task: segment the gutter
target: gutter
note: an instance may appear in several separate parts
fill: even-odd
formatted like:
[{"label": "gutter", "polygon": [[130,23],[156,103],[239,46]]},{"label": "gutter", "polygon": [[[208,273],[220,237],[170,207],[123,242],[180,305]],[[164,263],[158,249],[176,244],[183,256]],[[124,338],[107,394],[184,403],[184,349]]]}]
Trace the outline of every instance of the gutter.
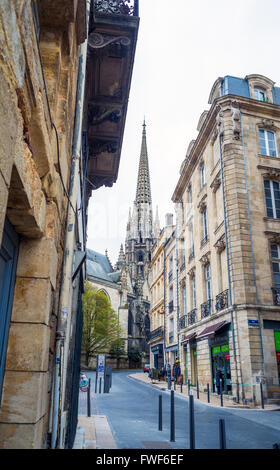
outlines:
[{"label": "gutter", "polygon": [[[52,424],[51,448],[63,448],[61,425],[61,419],[64,407],[64,401],[67,371],[68,351],[70,328],[70,321],[72,305],[72,273],[74,257],[75,226],[76,222],[76,214],[75,210],[77,203],[77,195],[81,149],[82,124],[84,100],[85,80],[87,53],[87,38],[84,43],[79,46],[80,51],[79,56],[79,67],[77,80],[76,103],[72,155],[71,169],[69,185],[69,195],[67,211],[66,228],[64,247],[64,254],[61,278],[56,339],[56,352],[54,386],[53,411]],[[87,25],[89,20],[90,2],[91,1],[87,0]]]}]

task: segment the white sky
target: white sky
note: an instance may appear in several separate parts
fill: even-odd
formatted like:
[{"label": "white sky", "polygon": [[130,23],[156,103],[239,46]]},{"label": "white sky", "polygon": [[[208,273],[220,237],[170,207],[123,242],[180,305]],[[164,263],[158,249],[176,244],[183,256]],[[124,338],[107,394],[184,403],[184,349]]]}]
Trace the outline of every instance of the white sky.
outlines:
[{"label": "white sky", "polygon": [[145,115],[154,216],[158,205],[161,227],[165,225],[165,213],[175,211],[171,199],[179,177],[179,170],[190,141],[196,138],[198,120],[203,111],[209,109],[208,100],[212,85],[219,76],[231,75],[244,78],[248,74],[260,73],[276,82],[276,86],[280,86],[280,61],[278,55],[280,33],[280,0],[139,0],[140,8],[140,24],[120,164],[117,182],[110,188],[101,188],[93,192],[89,205],[88,234],[87,247],[103,254],[107,248],[110,260],[113,264],[117,261],[120,245],[125,243],[126,230],[129,208],[133,206],[136,193],[136,186],[141,145],[143,119]]}]

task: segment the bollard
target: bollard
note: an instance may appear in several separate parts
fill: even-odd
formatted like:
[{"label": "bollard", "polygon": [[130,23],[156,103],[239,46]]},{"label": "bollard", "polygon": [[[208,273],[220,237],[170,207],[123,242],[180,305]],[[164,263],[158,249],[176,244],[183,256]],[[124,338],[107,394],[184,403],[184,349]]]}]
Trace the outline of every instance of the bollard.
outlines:
[{"label": "bollard", "polygon": [[260,388],[261,402],[261,406],[263,410],[264,408],[264,400],[263,389],[263,385],[260,381]]},{"label": "bollard", "polygon": [[87,413],[88,417],[91,417],[91,409],[90,396],[91,380],[89,377],[89,382],[87,392]]},{"label": "bollard", "polygon": [[210,392],[209,383],[207,383],[207,398],[209,404],[210,402]]},{"label": "bollard", "polygon": [[189,427],[190,445],[190,449],[195,449],[195,432],[194,413],[194,400],[193,395],[190,395],[189,398]]},{"label": "bollard", "polygon": [[175,418],[174,401],[174,390],[171,390],[171,400],[170,417],[170,440],[171,442],[175,442]]},{"label": "bollard", "polygon": [[162,395],[159,395],[159,412],[158,423],[158,427],[159,431],[162,431]]},{"label": "bollard", "polygon": [[221,403],[220,404],[222,408],[223,406],[223,394],[222,383],[222,379],[220,379],[220,399]]},{"label": "bollard", "polygon": [[101,384],[102,380],[100,377],[99,386],[99,393],[101,393]]},{"label": "bollard", "polygon": [[174,378],[174,390],[176,390],[176,378]]},{"label": "bollard", "polygon": [[197,379],[197,399],[199,399],[199,384]]},{"label": "bollard", "polygon": [[219,422],[219,427],[220,445],[220,449],[226,449],[226,436],[225,427],[225,423],[224,419],[220,419]]},{"label": "bollard", "polygon": [[171,378],[172,377],[168,376],[168,390],[171,390]]},{"label": "bollard", "polygon": [[190,381],[188,378],[188,396],[190,396]]},{"label": "bollard", "polygon": [[97,388],[98,376],[97,369],[96,371],[95,386],[95,393],[97,393]]},{"label": "bollard", "polygon": [[181,393],[183,393],[183,384],[182,379],[180,384],[181,388]]}]

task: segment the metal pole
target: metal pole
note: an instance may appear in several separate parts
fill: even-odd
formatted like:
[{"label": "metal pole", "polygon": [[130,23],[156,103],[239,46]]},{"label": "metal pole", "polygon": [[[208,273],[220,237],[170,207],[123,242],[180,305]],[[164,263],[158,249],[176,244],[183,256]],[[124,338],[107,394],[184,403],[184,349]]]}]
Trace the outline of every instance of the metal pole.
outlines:
[{"label": "metal pole", "polygon": [[181,389],[181,393],[183,393],[183,383],[181,379],[181,385],[180,383]]},{"label": "metal pole", "polygon": [[208,403],[210,403],[210,392],[209,383],[207,383],[207,393]]},{"label": "metal pole", "polygon": [[190,379],[188,379],[188,396],[190,396]]},{"label": "metal pole", "polygon": [[261,381],[260,384],[260,388],[261,402],[261,406],[263,410],[264,408],[264,402],[263,387]]},{"label": "metal pole", "polygon": [[220,419],[219,422],[219,429],[220,445],[220,449],[226,449],[226,436],[225,427],[225,423],[224,419]]},{"label": "metal pole", "polygon": [[87,392],[87,405],[88,417],[91,417],[91,409],[90,396],[91,384],[91,380],[89,377],[89,382]]},{"label": "metal pole", "polygon": [[95,393],[97,393],[97,388],[98,376],[98,372],[96,368],[96,372],[95,385]]},{"label": "metal pole", "polygon": [[222,383],[222,379],[220,379],[220,393],[221,407],[223,407],[223,394]]},{"label": "metal pole", "polygon": [[170,440],[171,442],[175,442],[175,425],[174,400],[174,390],[171,390],[171,401],[170,418]]},{"label": "metal pole", "polygon": [[159,412],[158,423],[158,427],[159,431],[162,431],[162,396],[160,393],[159,398]]},{"label": "metal pole", "polygon": [[197,399],[199,399],[199,384],[197,379]]},{"label": "metal pole", "polygon": [[190,395],[189,398],[189,427],[190,445],[190,449],[195,449],[195,431],[194,412],[194,400],[193,395]]},{"label": "metal pole", "polygon": [[99,393],[101,393],[101,384],[102,380],[100,377],[99,384]]}]

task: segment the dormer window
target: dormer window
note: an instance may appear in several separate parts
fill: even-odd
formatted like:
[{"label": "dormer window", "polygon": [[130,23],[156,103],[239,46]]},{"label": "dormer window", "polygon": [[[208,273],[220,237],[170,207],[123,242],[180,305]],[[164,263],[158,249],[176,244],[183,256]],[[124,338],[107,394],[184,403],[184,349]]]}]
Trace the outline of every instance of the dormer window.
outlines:
[{"label": "dormer window", "polygon": [[260,88],[254,88],[254,98],[257,100],[266,102],[267,100],[266,91]]}]

